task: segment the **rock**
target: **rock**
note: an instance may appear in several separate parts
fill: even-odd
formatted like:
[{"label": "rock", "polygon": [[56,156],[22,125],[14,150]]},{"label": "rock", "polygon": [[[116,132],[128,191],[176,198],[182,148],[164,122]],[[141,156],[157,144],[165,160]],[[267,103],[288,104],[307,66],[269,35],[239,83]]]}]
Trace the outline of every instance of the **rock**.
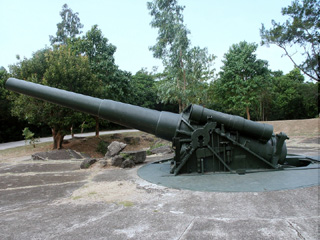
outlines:
[{"label": "rock", "polygon": [[122,135],[118,133],[116,133],[112,135],[111,138],[112,139],[121,139]]},{"label": "rock", "polygon": [[95,159],[86,159],[81,163],[80,168],[82,169],[86,169],[90,167],[92,165],[98,161]]},{"label": "rock", "polygon": [[154,142],[155,141],[154,138],[143,135],[142,138],[146,141],[150,142]]},{"label": "rock", "polygon": [[108,150],[105,156],[105,158],[109,158],[114,156],[118,154],[128,145],[126,144],[121,142],[115,141],[113,141],[107,148]]},{"label": "rock", "polygon": [[122,163],[121,167],[124,168],[131,168],[135,166],[135,163],[130,159],[126,159],[128,160],[124,160]]},{"label": "rock", "polygon": [[108,165],[108,161],[106,160],[100,160],[99,163],[101,167],[107,167]]},{"label": "rock", "polygon": [[140,137],[125,137],[124,140],[127,144],[134,145],[135,145],[139,144],[141,140]]},{"label": "rock", "polygon": [[80,153],[70,149],[62,149],[58,150],[54,150],[46,152],[41,152],[33,154],[31,157],[32,160],[80,160],[88,158],[91,158],[87,155],[82,153]]},{"label": "rock", "polygon": [[112,157],[111,161],[111,165],[114,166],[121,167],[124,159],[123,158],[123,157],[119,155],[115,155],[117,156]]},{"label": "rock", "polygon": [[138,151],[130,151],[122,152],[121,154],[125,160],[129,159],[133,161],[135,164],[139,163],[143,163],[146,159],[146,151],[142,150]]},{"label": "rock", "polygon": [[169,146],[163,146],[156,148],[149,151],[153,154],[159,154],[159,153],[163,154],[167,154],[172,153],[174,152],[172,148]]}]

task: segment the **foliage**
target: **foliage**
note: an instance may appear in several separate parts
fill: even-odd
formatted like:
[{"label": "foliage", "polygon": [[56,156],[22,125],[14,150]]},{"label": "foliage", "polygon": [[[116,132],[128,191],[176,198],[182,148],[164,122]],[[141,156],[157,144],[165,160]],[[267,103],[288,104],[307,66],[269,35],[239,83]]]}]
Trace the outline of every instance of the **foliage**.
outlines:
[{"label": "foliage", "polygon": [[132,75],[128,72],[120,70],[116,64],[113,56],[116,50],[115,46],[109,42],[107,38],[103,36],[102,31],[95,25],[81,38],[73,39],[71,46],[71,48],[83,56],[87,57],[89,61],[91,71],[95,76],[95,78],[99,81],[100,85],[95,87],[96,89],[93,96],[121,101],[125,101],[128,100],[129,88],[129,83]]},{"label": "foliage", "polygon": [[75,38],[77,35],[83,33],[79,30],[84,27],[83,26],[80,21],[80,18],[78,17],[78,13],[73,13],[72,9],[68,8],[68,4],[64,4],[60,13],[62,20],[61,22],[57,24],[57,29],[56,36],[49,36],[51,44],[67,44],[67,42]]},{"label": "foliage", "polygon": [[[265,87],[268,80],[268,73],[267,62],[256,58],[255,52],[257,48],[257,44],[252,43],[250,44],[244,41],[237,44],[232,45],[229,50],[224,56],[223,62],[224,64],[221,68],[220,77],[216,82],[214,86],[214,91],[217,101],[224,106],[226,112],[232,112],[238,115],[243,115],[246,113],[248,119],[250,119],[250,109],[254,109],[255,106],[260,105],[266,99],[264,93],[266,89]],[[256,112],[255,112],[255,118],[260,115]]]},{"label": "foliage", "polygon": [[39,138],[35,138],[34,135],[34,133],[30,131],[28,127],[25,127],[22,132],[22,134],[24,137],[26,144],[28,141],[31,146],[32,144],[35,149],[35,144],[36,142],[40,142]]},{"label": "foliage", "polygon": [[102,141],[99,142],[97,147],[96,151],[104,155],[105,155],[108,149],[107,150],[108,144],[107,142],[106,144],[106,142],[102,140]]},{"label": "foliage", "polygon": [[7,99],[9,94],[8,90],[5,89],[4,84],[5,86],[5,81],[8,79],[9,75],[5,68],[1,67],[0,68],[0,143],[5,142],[11,141],[18,140],[22,139],[21,134],[22,126],[26,125],[24,124],[26,123],[20,123],[17,118],[11,116],[10,112],[11,104],[9,100]]},{"label": "foliage", "polygon": [[[281,24],[272,20],[273,27],[269,30],[266,30],[263,24],[260,32],[262,40],[261,44],[264,45],[275,44],[284,50],[285,54],[301,71],[312,79],[320,82],[320,31],[319,33],[320,25],[320,0],[294,0],[290,6],[282,9],[282,15],[286,15],[290,17],[285,23]],[[303,51],[304,61],[299,65],[294,59],[294,53],[290,53],[290,48],[295,45],[300,47]]]},{"label": "foliage", "polygon": [[[296,68],[284,76],[282,71],[270,72],[266,78],[268,80],[264,82],[263,89],[256,97],[256,99],[251,106],[251,117],[255,120],[273,120],[302,119],[317,117],[319,113],[318,109],[319,87],[319,83],[305,82],[303,76],[298,68]],[[227,104],[234,96],[232,95],[226,96],[223,100],[221,94],[221,78],[210,85],[210,92],[214,97],[215,102],[211,105],[209,107],[218,111],[227,112],[237,115],[244,115],[244,111],[240,112],[237,108],[232,108]]]},{"label": "foliage", "polygon": [[319,83],[315,84],[310,82],[304,82],[304,78],[299,69],[295,68],[290,72],[288,74],[275,77],[272,82],[272,92],[273,98],[271,113],[272,119],[282,120],[287,119],[296,119],[313,118],[317,116],[318,112],[318,95],[319,97],[318,88]]},{"label": "foliage", "polygon": [[[48,49],[41,50],[35,53],[31,59],[24,59],[15,65],[11,66],[11,72],[14,77],[62,89],[89,95],[93,92],[96,80],[91,73],[89,65],[88,58],[76,54],[67,46],[56,47],[52,50]],[[60,148],[64,136],[69,130],[74,123],[79,122],[83,119],[83,114],[52,104],[22,95],[14,95],[12,113],[21,119],[25,119],[30,123],[40,125],[48,125],[52,130],[53,136],[59,136],[59,141],[54,143]]]},{"label": "foliage", "polygon": [[157,96],[156,90],[155,75],[151,73],[149,73],[144,69],[140,69],[136,74],[132,76],[131,84],[132,88],[131,90],[133,95],[131,103],[135,105],[147,108],[154,109],[156,108]]},{"label": "foliage", "polygon": [[[82,37],[75,40],[74,41],[71,47],[77,52],[82,55],[88,57],[89,62],[90,66],[92,72],[101,83],[106,84],[110,81],[110,78],[117,69],[117,67],[114,62],[114,58],[113,56],[117,48],[113,45],[108,43],[108,39],[103,36],[101,31],[96,24]],[[101,92],[102,88],[97,88],[94,96],[99,97],[106,97],[104,91]]]},{"label": "foliage", "polygon": [[209,54],[206,48],[202,49],[198,47],[191,48],[191,44],[188,35],[190,32],[185,25],[182,14],[184,7],[177,4],[177,0],[155,0],[152,2],[148,2],[147,6],[152,17],[151,26],[158,29],[158,35],[156,44],[150,48],[154,57],[161,59],[165,68],[164,73],[158,84],[158,95],[162,103],[178,103],[180,112],[184,109],[186,105],[192,101],[196,103],[203,103],[206,99],[206,92],[207,86],[205,82],[213,78],[213,72],[210,68],[215,56]]},{"label": "foliage", "polygon": [[185,7],[178,5],[176,0],[154,0],[156,1],[146,3],[149,11],[150,9],[150,15],[154,17],[150,24],[154,28],[158,28],[158,32],[157,43],[149,49],[153,51],[154,57],[164,59],[164,62],[169,62],[177,64],[179,67],[181,58],[180,55],[186,55],[188,47],[190,43],[187,36],[190,32],[183,23],[183,17],[182,13]]}]

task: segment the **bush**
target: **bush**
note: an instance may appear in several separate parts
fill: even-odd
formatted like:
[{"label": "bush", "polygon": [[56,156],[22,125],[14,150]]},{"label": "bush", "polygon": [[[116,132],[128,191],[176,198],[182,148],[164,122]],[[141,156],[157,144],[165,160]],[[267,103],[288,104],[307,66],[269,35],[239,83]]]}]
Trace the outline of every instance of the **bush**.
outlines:
[{"label": "bush", "polygon": [[109,145],[108,143],[104,141],[100,141],[97,147],[96,151],[104,155],[106,154],[108,145]]},{"label": "bush", "polygon": [[35,144],[36,142],[40,142],[40,140],[39,139],[34,137],[34,133],[30,131],[28,127],[25,127],[22,132],[23,132],[22,135],[24,136],[26,144],[29,140],[29,143],[31,146],[32,144],[35,149]]}]

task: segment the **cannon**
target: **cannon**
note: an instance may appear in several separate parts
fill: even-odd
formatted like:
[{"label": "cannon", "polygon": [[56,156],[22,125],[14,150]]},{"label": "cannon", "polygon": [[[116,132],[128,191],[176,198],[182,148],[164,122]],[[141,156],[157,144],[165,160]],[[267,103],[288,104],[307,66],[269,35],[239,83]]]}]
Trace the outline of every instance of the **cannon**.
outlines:
[{"label": "cannon", "polygon": [[38,84],[13,78],[9,78],[4,86],[9,90],[27,95],[96,116],[126,127],[133,128],[149,133],[166,140],[172,141],[172,146],[176,154],[171,161],[170,173],[174,175],[192,173],[215,173],[219,172],[242,173],[254,170],[282,169],[282,165],[287,163],[287,150],[285,142],[288,138],[285,133],[274,134],[272,125],[247,120],[241,117],[218,112],[195,104],[190,105],[180,114],[163,111],[158,111],[128,104],[105,99],[101,99]]}]

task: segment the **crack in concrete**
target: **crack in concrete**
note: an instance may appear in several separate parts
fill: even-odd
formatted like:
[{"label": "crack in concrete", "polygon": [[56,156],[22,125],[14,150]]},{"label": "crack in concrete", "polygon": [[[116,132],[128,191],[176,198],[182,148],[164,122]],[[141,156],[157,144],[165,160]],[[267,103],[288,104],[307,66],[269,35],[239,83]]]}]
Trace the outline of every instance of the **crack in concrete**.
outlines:
[{"label": "crack in concrete", "polygon": [[193,225],[194,222],[197,217],[193,217],[193,218],[188,225],[181,235],[179,236],[178,240],[179,240],[186,234],[187,234]]},{"label": "crack in concrete", "polygon": [[53,175],[60,174],[58,175],[79,172],[84,171],[79,169],[80,170],[70,170],[66,171],[50,172],[28,172],[20,173],[22,172],[18,173],[3,173],[1,174],[0,172],[0,177],[5,176],[3,177],[8,176],[27,176],[44,175],[49,175],[47,174]]},{"label": "crack in concrete", "polygon": [[288,221],[286,222],[290,225],[288,226],[293,229],[293,231],[294,229],[300,239],[306,240],[305,239],[302,235],[293,225],[290,221]]},{"label": "crack in concrete", "polygon": [[37,185],[27,186],[12,188],[0,189],[0,192],[6,191],[19,190],[30,189],[39,187],[50,186],[58,186],[70,184],[81,183],[86,183],[87,181],[88,180],[84,180],[80,181],[74,181],[59,183],[52,183]]},{"label": "crack in concrete", "polygon": [[77,224],[75,224],[67,229],[65,229],[63,233],[58,236],[62,236],[66,233],[69,233],[80,228],[87,227],[89,223],[90,224],[100,220],[110,215],[118,212],[124,209],[126,207],[118,205],[116,205],[120,207],[110,212],[105,213],[98,217],[93,217],[84,222]]}]

